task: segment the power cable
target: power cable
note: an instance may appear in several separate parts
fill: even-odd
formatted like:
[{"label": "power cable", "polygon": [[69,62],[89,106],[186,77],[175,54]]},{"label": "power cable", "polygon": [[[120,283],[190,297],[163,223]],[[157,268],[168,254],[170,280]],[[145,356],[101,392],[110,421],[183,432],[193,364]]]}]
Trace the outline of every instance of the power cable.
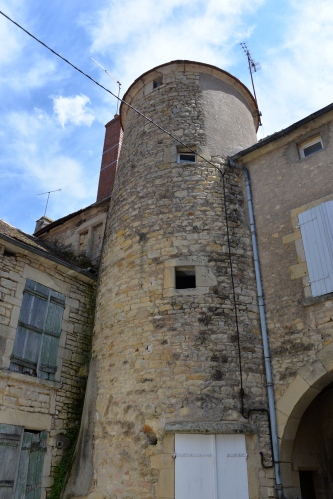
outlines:
[{"label": "power cable", "polygon": [[214,164],[199,154],[194,150],[173,135],[155,122],[125,101],[119,97],[110,90],[105,87],[99,83],[90,76],[84,72],[62,56],[32,34],[8,16],[1,11],[0,10],[0,14],[1,14],[18,27],[39,43],[49,50],[58,57],[71,66],[76,70],[85,76],[97,85],[106,91],[125,105],[158,128],[180,144],[182,145],[219,171],[222,174],[224,174],[223,170],[222,170]]},{"label": "power cable", "polygon": [[222,178],[224,199],[225,215],[229,256],[230,272],[232,284],[232,290],[234,307],[237,338],[241,390],[242,410],[243,413],[243,401],[244,391],[243,387],[242,364],[241,358],[240,335],[238,321],[237,306],[234,282],[234,277],[232,265],[231,251],[229,231],[229,226],[227,212],[225,184],[225,178],[224,180],[225,173],[224,166],[222,169],[217,166],[205,158],[183,142],[159,125],[141,112],[95,80],[51,48],[28,31],[8,16],[1,11],[0,12],[2,15],[22,30],[39,43],[49,50],[58,57],[71,66],[77,71],[89,79],[101,88],[110,94],[123,104],[127,106],[140,116],[148,121],[181,145],[185,147],[220,173]]}]

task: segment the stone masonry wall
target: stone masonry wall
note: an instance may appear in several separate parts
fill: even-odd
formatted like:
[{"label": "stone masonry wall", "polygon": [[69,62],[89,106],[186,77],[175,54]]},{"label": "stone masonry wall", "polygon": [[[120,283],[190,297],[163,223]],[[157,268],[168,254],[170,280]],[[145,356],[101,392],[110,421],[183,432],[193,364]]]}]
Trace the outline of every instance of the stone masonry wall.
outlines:
[{"label": "stone masonry wall", "polygon": [[[332,136],[332,112],[300,128],[262,149],[261,154],[243,158],[243,163],[249,168],[251,180],[262,277],[274,381],[279,435],[281,442],[282,477],[287,498],[300,497],[298,469],[294,469],[291,460],[293,441],[302,414],[316,394],[332,381],[333,301],[332,294],[312,299],[310,288],[304,287],[308,279],[300,230],[296,228],[298,224],[297,213],[307,204],[307,209],[316,204],[333,199],[333,192],[331,178],[333,145]],[[324,149],[306,158],[300,159],[297,145],[320,134]],[[303,395],[305,399],[300,408],[298,404]],[[314,383],[321,378],[317,389]]]},{"label": "stone masonry wall", "polygon": [[[187,165],[166,161],[167,153],[175,145],[171,139],[134,113],[129,111],[110,212],[97,301],[94,352],[99,364],[97,375],[98,392],[96,410],[94,444],[94,497],[111,496],[119,499],[165,497],[171,498],[173,487],[151,456],[170,453],[170,439],[165,439],[167,450],[163,450],[164,430],[166,422],[199,421],[241,421],[239,392],[240,386],[238,353],[224,213],[221,177],[217,171],[203,162]],[[227,170],[226,177],[228,212],[242,355],[246,407],[266,406],[266,395],[249,229],[244,216],[243,199],[238,176]],[[202,148],[206,147],[205,121],[211,118],[202,111],[200,74],[192,72],[178,72],[164,77],[163,85],[146,95],[142,91],[132,104],[187,143]],[[266,419],[259,415],[257,429],[260,437],[257,446],[257,460],[252,464],[255,487],[251,487],[251,498],[273,496],[270,470],[260,470],[259,449],[270,459]],[[170,267],[185,264],[196,265],[198,281],[196,289],[177,290],[170,286]]]},{"label": "stone masonry wall", "polygon": [[[107,201],[100,205],[86,210],[82,213],[45,233],[40,236],[40,239],[55,245],[56,249],[60,251],[64,250],[72,253],[72,258],[76,255],[82,255],[86,260],[86,268],[92,265],[97,268],[100,260],[100,256],[102,245],[105,226],[105,221],[109,203]],[[68,256],[70,259],[70,253]]]},{"label": "stone masonry wall", "polygon": [[[8,253],[2,245],[0,280],[0,368],[0,423],[19,425],[31,429],[48,431],[47,450],[45,457],[42,486],[43,490],[42,497],[45,497],[45,490],[52,485],[53,480],[51,468],[57,464],[66,450],[67,440],[62,437],[76,425],[79,424],[80,416],[77,412],[76,404],[81,404],[84,395],[88,365],[91,351],[91,334],[94,300],[94,282],[86,278],[80,281],[75,275],[69,275],[67,269],[32,254]],[[27,277],[56,290],[65,291],[66,297],[58,355],[56,381],[44,380],[9,371],[10,356],[14,343],[18,319]]]}]

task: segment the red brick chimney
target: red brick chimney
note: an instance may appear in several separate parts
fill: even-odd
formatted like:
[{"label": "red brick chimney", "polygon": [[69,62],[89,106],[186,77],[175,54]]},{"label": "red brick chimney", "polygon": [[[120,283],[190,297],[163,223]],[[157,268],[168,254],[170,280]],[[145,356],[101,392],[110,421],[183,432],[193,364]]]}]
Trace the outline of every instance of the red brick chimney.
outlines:
[{"label": "red brick chimney", "polygon": [[113,119],[105,125],[106,129],[102,160],[100,174],[97,197],[97,202],[111,194],[115,178],[121,146],[123,134],[120,121],[120,117],[117,113]]}]

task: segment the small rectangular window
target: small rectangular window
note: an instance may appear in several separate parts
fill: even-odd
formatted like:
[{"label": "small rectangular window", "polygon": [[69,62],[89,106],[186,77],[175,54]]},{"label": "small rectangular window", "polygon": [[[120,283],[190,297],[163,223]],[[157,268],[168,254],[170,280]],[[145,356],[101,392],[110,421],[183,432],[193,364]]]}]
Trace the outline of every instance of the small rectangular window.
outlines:
[{"label": "small rectangular window", "polygon": [[175,279],[176,289],[183,289],[196,288],[195,266],[185,266],[183,267],[175,267]]},{"label": "small rectangular window", "polygon": [[299,151],[300,155],[301,158],[305,158],[323,149],[323,146],[321,137],[317,137],[314,140],[307,142],[299,147]]},{"label": "small rectangular window", "polygon": [[187,162],[196,162],[196,154],[192,153],[178,153],[178,163]]},{"label": "small rectangular window", "polygon": [[157,78],[153,81],[153,89],[157,88],[163,84],[163,78],[161,77]]}]

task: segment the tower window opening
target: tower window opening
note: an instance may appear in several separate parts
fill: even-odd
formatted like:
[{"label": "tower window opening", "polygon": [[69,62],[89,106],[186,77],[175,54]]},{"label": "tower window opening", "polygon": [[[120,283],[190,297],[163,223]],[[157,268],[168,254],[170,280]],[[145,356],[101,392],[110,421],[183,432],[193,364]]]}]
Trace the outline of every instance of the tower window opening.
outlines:
[{"label": "tower window opening", "polygon": [[178,163],[187,162],[196,162],[196,154],[192,153],[178,153]]},{"label": "tower window opening", "polygon": [[183,289],[196,288],[195,266],[187,266],[185,267],[175,267],[175,285],[176,289]]},{"label": "tower window opening", "polygon": [[153,81],[153,89],[160,87],[163,83],[163,79],[162,76],[157,78]]}]

